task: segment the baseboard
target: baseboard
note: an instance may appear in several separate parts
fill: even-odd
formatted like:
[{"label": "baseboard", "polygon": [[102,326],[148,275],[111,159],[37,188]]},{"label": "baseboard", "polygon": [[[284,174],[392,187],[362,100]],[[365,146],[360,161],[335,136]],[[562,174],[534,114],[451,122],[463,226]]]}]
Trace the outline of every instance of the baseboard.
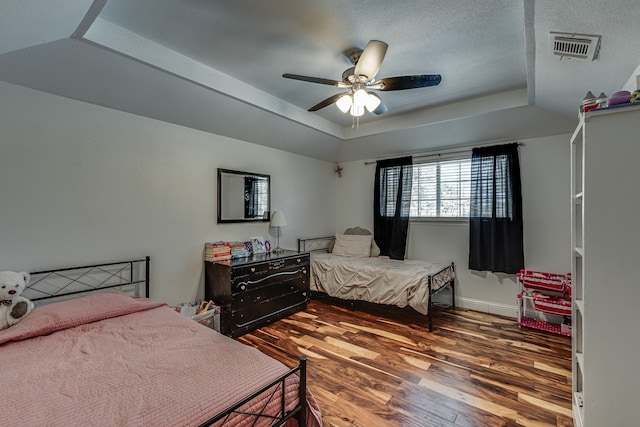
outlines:
[{"label": "baseboard", "polygon": [[[456,307],[463,308],[480,312],[505,316],[517,319],[517,306],[515,305],[502,304],[488,301],[466,298],[456,297]],[[337,298],[331,297],[321,292],[312,291],[312,298],[333,301],[333,303],[349,305],[348,301],[341,300]],[[451,304],[451,299],[450,292],[444,292],[433,297],[433,302],[449,305]],[[360,300],[359,304],[370,304],[375,307],[377,305],[373,303],[365,303]]]},{"label": "baseboard", "polygon": [[[481,312],[506,316],[508,317],[517,318],[517,305],[512,305],[502,304],[481,300],[457,297],[456,300],[456,306],[459,307]],[[450,304],[450,299],[449,295],[445,296],[443,294],[443,298],[434,298],[434,301]]]}]

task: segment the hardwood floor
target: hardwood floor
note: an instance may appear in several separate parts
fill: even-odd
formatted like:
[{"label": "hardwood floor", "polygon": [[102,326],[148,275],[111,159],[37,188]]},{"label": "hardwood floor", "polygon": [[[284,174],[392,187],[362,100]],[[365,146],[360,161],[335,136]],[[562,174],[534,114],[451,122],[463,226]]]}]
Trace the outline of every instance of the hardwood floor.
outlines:
[{"label": "hardwood floor", "polygon": [[363,312],[312,300],[307,309],[240,338],[241,342],[251,345],[290,366],[296,365],[298,355],[308,355],[308,384],[322,409],[325,426],[358,426],[362,427],[409,426],[413,427],[436,426],[573,426],[571,407],[571,338],[518,327],[513,319],[461,309],[437,309],[434,313],[434,332],[426,331],[426,317],[410,310],[394,310],[384,318],[373,311]]}]

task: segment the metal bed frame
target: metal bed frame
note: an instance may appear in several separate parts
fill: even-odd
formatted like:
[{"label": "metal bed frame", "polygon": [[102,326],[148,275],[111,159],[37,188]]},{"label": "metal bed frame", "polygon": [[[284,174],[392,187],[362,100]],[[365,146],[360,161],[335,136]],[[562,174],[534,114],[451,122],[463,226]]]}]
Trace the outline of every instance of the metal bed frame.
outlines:
[{"label": "metal bed frame", "polygon": [[40,302],[54,302],[62,299],[80,296],[87,294],[116,289],[132,292],[136,296],[143,296],[140,291],[140,285],[144,285],[144,296],[148,298],[150,290],[150,257],[148,256],[143,259],[139,259],[59,269],[38,271],[31,273],[31,280],[21,295],[35,303]]},{"label": "metal bed frame", "polygon": [[[428,276],[428,311],[427,315],[428,327],[429,332],[433,332],[433,320],[432,315],[434,303],[432,297],[438,294],[448,287],[451,289],[451,307],[455,309],[455,267],[453,262],[441,270]],[[327,251],[331,243],[335,240],[334,236],[303,239],[298,239],[298,252],[316,252]],[[445,284],[435,291],[432,290],[434,281],[441,275],[445,275],[449,270],[453,273],[452,278]],[[355,301],[349,300],[351,309],[354,309],[354,305]],[[321,292],[314,291],[319,294],[325,294]],[[376,304],[380,306],[385,304]],[[328,296],[328,298],[335,298]]]},{"label": "metal bed frame", "polygon": [[[38,305],[77,297],[98,292],[117,289],[138,296],[150,297],[150,256],[145,258],[75,267],[39,271],[31,273],[31,281],[21,295]],[[240,414],[256,418],[255,423],[260,418],[270,418],[273,422],[272,426],[282,426],[291,418],[296,418],[300,427],[306,426],[307,400],[306,402],[307,386],[306,356],[299,356],[299,365],[291,369],[260,389],[247,396],[206,421],[201,426],[210,426],[222,420],[219,425],[224,426],[232,414]],[[299,374],[298,404],[290,411],[285,411],[285,381],[289,376]],[[259,395],[271,391],[271,393],[260,412],[252,412],[240,411],[241,407]],[[275,416],[262,413],[278,392],[281,397],[281,406],[279,415]],[[143,285],[144,295],[140,292]]]},{"label": "metal bed frame", "polygon": [[[220,425],[224,426],[230,415],[234,413],[251,416],[256,418],[256,422],[261,417],[270,418],[275,422],[271,425],[274,427],[282,426],[291,418],[296,418],[300,427],[306,426],[306,356],[299,356],[300,364],[280,376],[270,383],[239,401],[200,425],[200,427],[205,427],[210,426],[219,421],[224,420]],[[261,394],[271,390],[271,394],[268,400],[264,405],[263,410],[265,409],[268,403],[279,391],[281,395],[281,400],[280,416],[276,417],[258,412],[249,412],[241,411],[240,407]],[[298,404],[289,412],[285,412],[285,381],[290,375],[294,375],[299,371],[300,373],[298,396]]]}]

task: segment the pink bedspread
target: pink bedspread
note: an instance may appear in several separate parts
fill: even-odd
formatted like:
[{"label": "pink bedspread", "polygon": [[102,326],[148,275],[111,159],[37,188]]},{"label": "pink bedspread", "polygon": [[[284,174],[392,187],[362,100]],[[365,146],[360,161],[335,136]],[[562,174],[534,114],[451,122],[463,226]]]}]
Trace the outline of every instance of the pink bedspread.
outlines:
[{"label": "pink bedspread", "polygon": [[[107,293],[39,307],[15,326],[0,332],[0,364],[2,371],[0,382],[11,410],[2,412],[2,425],[49,426],[89,425],[112,426],[196,426],[288,370],[286,366],[255,349],[237,342],[176,313],[164,304],[144,299],[135,299],[120,293]],[[280,394],[271,397],[262,395],[260,401],[251,401],[248,409],[259,409],[267,402],[270,413],[279,413]],[[298,378],[295,374],[286,385],[286,400],[288,410],[297,404]],[[320,413],[312,395],[308,393],[308,426],[322,426]],[[237,418],[224,425],[243,425],[248,421]],[[255,425],[271,425],[270,421]]]}]

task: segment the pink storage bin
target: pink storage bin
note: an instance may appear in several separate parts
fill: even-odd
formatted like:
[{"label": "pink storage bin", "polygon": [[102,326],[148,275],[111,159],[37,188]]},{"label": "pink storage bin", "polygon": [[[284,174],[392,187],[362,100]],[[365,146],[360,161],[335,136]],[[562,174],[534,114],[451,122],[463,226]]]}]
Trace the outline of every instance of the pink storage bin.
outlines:
[{"label": "pink storage bin", "polygon": [[528,270],[522,269],[516,276],[524,288],[531,290],[538,290],[544,292],[551,292],[557,295],[563,295],[566,289],[567,282],[570,282],[570,275],[551,273]]},{"label": "pink storage bin", "polygon": [[545,295],[539,292],[535,291],[532,292],[534,308],[539,311],[556,315],[571,316],[571,301],[558,297]]}]

